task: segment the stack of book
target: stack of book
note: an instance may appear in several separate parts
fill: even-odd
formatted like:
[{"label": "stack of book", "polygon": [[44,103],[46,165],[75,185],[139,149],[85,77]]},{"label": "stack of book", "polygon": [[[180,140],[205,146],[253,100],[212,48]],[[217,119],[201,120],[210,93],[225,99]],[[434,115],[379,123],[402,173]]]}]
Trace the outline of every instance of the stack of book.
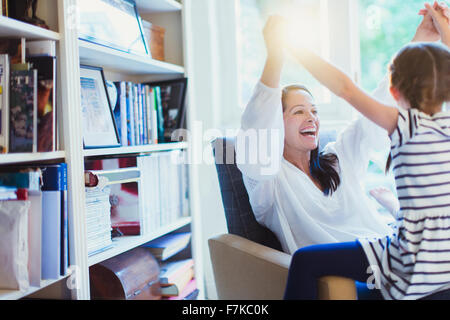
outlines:
[{"label": "stack of book", "polygon": [[187,299],[192,300],[196,298],[198,294],[198,289],[197,289],[194,271],[194,263],[193,259],[184,259],[161,263],[160,274],[160,281],[161,291],[163,299],[176,300]]},{"label": "stack of book", "polygon": [[[95,186],[86,186],[86,217],[87,239],[88,254],[89,256],[107,249],[112,246],[111,230],[112,231],[110,215],[111,208],[110,199],[111,188],[107,185],[107,178],[103,177],[95,177],[97,182]],[[88,171],[85,175],[88,179],[92,179],[88,176],[93,174]],[[87,185],[92,185],[91,183]]]},{"label": "stack of book", "polygon": [[175,232],[156,239],[142,246],[149,250],[156,259],[160,261],[160,276],[161,294],[164,299],[176,300],[187,299],[195,299],[198,294],[194,272],[194,262],[192,258],[182,259],[176,259],[184,254],[181,253],[187,248],[191,238],[191,232]]},{"label": "stack of book", "polygon": [[[26,222],[26,241],[22,250],[29,253],[25,262],[28,267],[27,285],[41,287],[41,280],[57,279],[61,276],[66,275],[69,264],[68,225],[67,178],[67,167],[65,163],[35,167],[5,167],[0,170],[0,193],[3,204],[9,201],[13,202],[21,199],[29,202],[29,209]],[[19,190],[25,190],[25,193],[15,193]],[[5,287],[9,289],[24,289],[20,288]],[[0,283],[0,288],[5,288],[4,284]],[[1,250],[8,249],[3,246]],[[1,257],[5,252],[0,252]],[[8,271],[4,267],[3,272]]]},{"label": "stack of book", "polygon": [[143,220],[146,232],[152,232],[172,223],[183,217],[189,216],[189,204],[187,166],[185,162],[186,151],[174,150],[167,152],[160,152],[145,156],[141,156],[137,158],[137,166],[141,172],[141,200],[143,207]]},{"label": "stack of book", "polygon": [[0,45],[0,153],[35,152],[51,152],[57,150],[56,105],[56,48],[55,41],[47,40],[33,41],[1,39]]}]

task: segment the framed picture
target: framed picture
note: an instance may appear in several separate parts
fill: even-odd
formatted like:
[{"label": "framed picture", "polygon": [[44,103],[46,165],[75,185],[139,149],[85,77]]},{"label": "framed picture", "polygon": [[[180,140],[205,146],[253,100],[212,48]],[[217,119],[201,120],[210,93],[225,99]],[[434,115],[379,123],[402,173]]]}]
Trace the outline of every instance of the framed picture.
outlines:
[{"label": "framed picture", "polygon": [[134,0],[78,0],[79,20],[78,28],[79,38],[85,40],[126,52],[150,56],[146,39],[144,35],[141,18],[138,14]]},{"label": "framed picture", "polygon": [[85,148],[117,147],[120,146],[120,142],[109,99],[106,89],[103,68],[81,65],[80,70],[81,98],[83,139]]},{"label": "framed picture", "polygon": [[157,86],[160,87],[163,118],[164,136],[164,142],[172,142],[172,133],[177,129],[186,128],[185,121],[185,100],[187,88],[187,77],[178,79],[156,82],[148,83],[153,87]]}]

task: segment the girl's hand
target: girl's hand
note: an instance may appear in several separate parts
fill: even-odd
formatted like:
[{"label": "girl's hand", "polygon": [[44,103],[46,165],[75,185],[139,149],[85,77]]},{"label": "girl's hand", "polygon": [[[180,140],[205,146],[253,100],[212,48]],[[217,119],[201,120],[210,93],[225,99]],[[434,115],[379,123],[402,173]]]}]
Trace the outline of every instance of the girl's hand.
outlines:
[{"label": "girl's hand", "polygon": [[281,16],[277,15],[273,15],[269,17],[264,28],[263,32],[265,43],[269,57],[277,58],[281,59],[284,58],[284,49],[286,44],[287,32],[287,25],[286,20]]},{"label": "girl's hand", "polygon": [[375,199],[380,204],[385,208],[392,214],[395,216],[395,214],[399,211],[400,207],[399,201],[398,200],[392,192],[388,189],[384,187],[380,187],[373,189],[369,192]]},{"label": "girl's hand", "polygon": [[435,27],[438,31],[441,36],[442,42],[448,46],[450,46],[450,20],[448,17],[449,13],[448,8],[444,3],[441,3],[436,9],[428,3],[425,3],[425,6],[428,12],[431,16]]},{"label": "girl's hand", "polygon": [[[424,15],[423,20],[417,28],[416,32],[412,40],[414,42],[431,42],[440,41],[441,37],[437,29],[435,28],[431,14],[425,9],[419,10],[419,15]],[[436,9],[438,4],[436,3],[432,6]]]}]

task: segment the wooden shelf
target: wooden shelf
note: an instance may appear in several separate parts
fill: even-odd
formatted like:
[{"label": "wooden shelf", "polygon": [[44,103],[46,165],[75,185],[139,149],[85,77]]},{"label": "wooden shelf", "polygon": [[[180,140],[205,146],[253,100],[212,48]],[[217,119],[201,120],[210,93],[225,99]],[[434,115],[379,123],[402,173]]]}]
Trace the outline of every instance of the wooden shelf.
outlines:
[{"label": "wooden shelf", "polygon": [[113,240],[113,247],[106,250],[102,252],[96,254],[88,258],[88,265],[91,266],[113,257],[117,255],[125,252],[139,246],[168,233],[176,230],[191,223],[191,217],[185,217],[181,218],[175,222],[163,227],[158,230],[147,235],[135,236],[125,236],[117,238]]},{"label": "wooden shelf", "polygon": [[133,75],[158,74],[184,74],[184,67],[156,60],[149,58],[151,57],[127,53],[83,40],[79,40],[79,47],[80,63],[83,64],[103,67],[113,71],[124,72]]},{"label": "wooden shelf", "polygon": [[114,155],[137,154],[164,151],[183,149],[185,149],[189,146],[187,142],[176,142],[172,143],[167,143],[148,145],[133,146],[112,148],[96,149],[90,149],[84,150],[84,157],[107,156]]},{"label": "wooden shelf", "polygon": [[51,285],[68,277],[69,275],[68,273],[68,275],[60,277],[59,279],[45,280],[42,281],[42,283],[41,287],[35,287],[31,286],[28,290],[24,291],[14,290],[0,290],[0,300],[15,300],[23,298],[47,287]]},{"label": "wooden shelf", "polygon": [[2,16],[0,16],[0,38],[20,38],[24,37],[31,40],[39,39],[40,40],[53,40],[57,41],[61,38],[59,33],[42,28],[10,18]]},{"label": "wooden shelf", "polygon": [[0,165],[20,163],[39,162],[51,160],[65,159],[65,151],[54,151],[56,152],[33,153],[16,153],[0,154]]},{"label": "wooden shelf", "polygon": [[151,13],[162,12],[166,12],[181,11],[182,9],[182,4],[174,0],[151,0],[153,1],[145,0],[137,0],[136,2],[138,10],[139,10],[140,14]]}]

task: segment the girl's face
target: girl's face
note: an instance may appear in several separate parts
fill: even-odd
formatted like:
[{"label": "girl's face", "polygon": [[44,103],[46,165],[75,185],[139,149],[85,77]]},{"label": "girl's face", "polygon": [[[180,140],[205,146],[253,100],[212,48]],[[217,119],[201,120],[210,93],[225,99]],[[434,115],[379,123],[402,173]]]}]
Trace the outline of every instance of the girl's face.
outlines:
[{"label": "girl's face", "polygon": [[316,149],[318,145],[319,129],[320,124],[316,106],[311,95],[303,90],[292,90],[287,95],[285,101],[285,109],[283,113],[285,132],[285,144],[298,150],[307,152]]}]

